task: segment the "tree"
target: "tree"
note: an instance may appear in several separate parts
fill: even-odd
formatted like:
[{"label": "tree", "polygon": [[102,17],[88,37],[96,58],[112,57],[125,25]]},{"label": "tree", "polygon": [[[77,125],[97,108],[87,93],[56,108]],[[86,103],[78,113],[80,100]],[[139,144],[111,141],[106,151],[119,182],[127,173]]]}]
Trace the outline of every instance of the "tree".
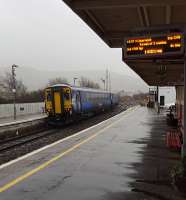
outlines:
[{"label": "tree", "polygon": [[1,77],[0,75],[0,102],[4,101],[2,100],[6,98],[6,91],[3,81],[4,83],[3,79],[2,75]]},{"label": "tree", "polygon": [[[43,89],[39,89],[34,91],[27,91],[27,89],[26,87],[21,80],[16,80],[16,102],[19,103],[24,103],[39,102],[43,102],[44,100],[44,91]],[[12,103],[13,97],[13,92],[14,86],[13,81],[12,74],[7,72],[7,73],[4,74],[4,76],[0,76],[0,104]]]},{"label": "tree", "polygon": [[48,83],[49,86],[57,84],[69,84],[69,82],[66,78],[56,77],[57,78],[50,79]]},{"label": "tree", "polygon": [[94,82],[95,81],[90,80],[85,77],[81,77],[79,81],[80,87],[84,87],[91,88],[100,89],[100,85],[99,84]]},{"label": "tree", "polygon": [[[1,88],[2,87],[5,94],[7,98],[7,99],[12,98],[12,90],[14,89],[13,80],[12,74],[8,72],[6,72],[2,82],[1,84]],[[17,97],[21,96],[26,94],[27,90],[27,89],[23,82],[21,81],[23,80],[16,80],[15,84],[16,86],[16,93]]]},{"label": "tree", "polygon": [[27,92],[26,94],[21,96],[21,98],[19,98],[18,97],[17,102],[22,103],[28,103],[39,102],[43,102],[44,100],[44,90],[42,89],[37,89],[39,90],[31,91]]}]

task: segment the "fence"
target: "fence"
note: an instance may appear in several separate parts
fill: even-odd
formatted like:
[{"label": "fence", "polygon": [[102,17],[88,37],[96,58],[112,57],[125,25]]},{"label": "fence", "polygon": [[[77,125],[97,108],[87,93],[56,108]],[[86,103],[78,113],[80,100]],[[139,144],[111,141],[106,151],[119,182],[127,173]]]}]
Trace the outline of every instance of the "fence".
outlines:
[{"label": "fence", "polygon": [[[37,103],[24,103],[16,104],[16,106],[17,116],[31,114],[36,114],[43,113],[44,111],[44,102],[41,102]],[[10,117],[14,115],[14,105],[12,104],[0,104],[0,118],[9,117]]]}]

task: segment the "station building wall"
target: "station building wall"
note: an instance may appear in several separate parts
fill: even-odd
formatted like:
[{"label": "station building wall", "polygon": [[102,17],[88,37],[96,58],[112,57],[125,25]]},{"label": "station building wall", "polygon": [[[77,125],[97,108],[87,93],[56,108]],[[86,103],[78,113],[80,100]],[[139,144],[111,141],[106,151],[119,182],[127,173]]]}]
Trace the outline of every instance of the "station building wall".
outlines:
[{"label": "station building wall", "polygon": [[169,106],[175,104],[176,100],[176,92],[175,87],[159,87],[159,92],[158,101],[160,104],[160,97],[163,96],[164,96],[164,102],[165,106]]}]

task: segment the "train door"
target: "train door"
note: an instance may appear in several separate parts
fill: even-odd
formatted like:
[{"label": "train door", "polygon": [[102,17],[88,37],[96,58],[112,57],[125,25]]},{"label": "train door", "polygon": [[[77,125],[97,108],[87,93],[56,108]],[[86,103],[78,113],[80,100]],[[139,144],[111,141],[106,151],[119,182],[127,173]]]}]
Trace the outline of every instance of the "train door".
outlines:
[{"label": "train door", "polygon": [[76,104],[77,112],[80,113],[81,111],[81,103],[80,94],[79,90],[76,94]]},{"label": "train door", "polygon": [[47,88],[45,91],[45,110],[48,115],[52,114],[53,110],[52,105],[52,92],[50,88]]},{"label": "train door", "polygon": [[60,91],[54,91],[54,104],[55,114],[61,114],[62,113],[61,104],[61,95]]},{"label": "train door", "polygon": [[63,94],[64,106],[64,110],[67,112],[71,111],[72,107],[71,91],[72,90],[68,87],[65,87],[64,89],[63,87]]}]

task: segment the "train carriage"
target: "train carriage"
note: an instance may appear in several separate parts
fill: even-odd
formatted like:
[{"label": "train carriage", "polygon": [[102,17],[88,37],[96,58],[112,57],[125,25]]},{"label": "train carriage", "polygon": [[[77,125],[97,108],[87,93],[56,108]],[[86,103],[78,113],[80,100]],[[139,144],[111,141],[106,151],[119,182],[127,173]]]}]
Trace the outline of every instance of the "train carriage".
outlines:
[{"label": "train carriage", "polygon": [[110,108],[118,103],[118,99],[116,95],[107,91],[103,91],[95,89],[88,88],[74,87],[69,85],[63,84],[58,84],[46,88],[45,91],[45,104],[46,112],[50,121],[58,121],[65,122],[70,120],[71,121],[77,119],[77,118],[91,115],[95,113],[103,111]]}]

